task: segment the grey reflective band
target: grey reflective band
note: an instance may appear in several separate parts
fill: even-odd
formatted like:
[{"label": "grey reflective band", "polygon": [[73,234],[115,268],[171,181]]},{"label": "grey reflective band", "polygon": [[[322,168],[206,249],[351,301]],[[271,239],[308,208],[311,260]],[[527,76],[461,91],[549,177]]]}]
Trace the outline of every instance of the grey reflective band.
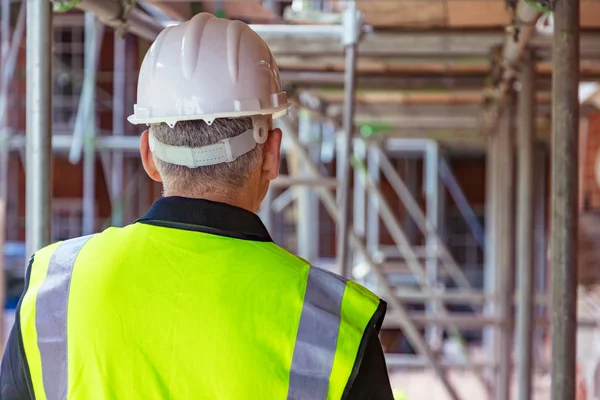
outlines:
[{"label": "grey reflective band", "polygon": [[336,349],[341,317],[341,306],[345,288],[345,280],[331,273],[315,267],[310,267],[302,311],[296,339],[292,361],[287,400],[299,399],[323,400],[327,398],[329,383]]},{"label": "grey reflective band", "polygon": [[200,147],[173,146],[161,142],[151,133],[149,133],[149,143],[150,149],[154,156],[166,163],[194,168],[213,165],[228,162],[232,162],[242,155],[247,153],[255,148],[257,144],[254,135],[253,129],[249,129],[239,135],[232,138],[226,139],[214,144]]},{"label": "grey reflective band", "polygon": [[73,268],[78,253],[91,236],[86,236],[62,242],[52,255],[48,267],[47,274],[38,292],[36,300],[36,320],[37,342],[40,353],[44,388],[47,400],[63,400],[67,399],[68,385],[67,323],[67,311],[70,285]]}]

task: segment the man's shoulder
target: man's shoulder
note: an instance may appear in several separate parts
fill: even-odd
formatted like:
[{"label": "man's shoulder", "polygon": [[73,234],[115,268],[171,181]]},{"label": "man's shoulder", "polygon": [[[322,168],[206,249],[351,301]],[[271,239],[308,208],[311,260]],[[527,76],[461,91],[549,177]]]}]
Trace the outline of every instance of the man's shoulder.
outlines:
[{"label": "man's shoulder", "polygon": [[98,233],[60,240],[46,246],[38,250],[33,254],[32,258],[36,260],[41,259],[49,258],[60,249],[64,250],[67,249],[81,249],[87,243],[110,240],[117,244],[122,242],[122,241],[127,235],[125,231],[127,227],[123,228],[114,228],[112,227]]},{"label": "man's shoulder", "polygon": [[290,264],[294,264],[305,267],[309,267],[310,263],[306,260],[296,255],[284,248],[278,245],[273,242],[251,242],[257,244],[261,250],[265,252],[265,255],[272,257],[279,262]]},{"label": "man's shoulder", "polygon": [[51,257],[51,256],[61,244],[64,241],[57,241],[42,248],[38,250],[32,255],[31,259],[35,261]]}]

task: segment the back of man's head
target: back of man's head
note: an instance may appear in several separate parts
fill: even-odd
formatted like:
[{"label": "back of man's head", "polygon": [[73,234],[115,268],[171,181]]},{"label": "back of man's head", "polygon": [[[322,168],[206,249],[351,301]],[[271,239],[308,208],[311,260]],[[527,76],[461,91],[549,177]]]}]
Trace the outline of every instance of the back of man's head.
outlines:
[{"label": "back of man's head", "polygon": [[[155,155],[153,159],[162,178],[165,191],[186,195],[190,195],[214,191],[225,192],[234,192],[246,186],[252,172],[262,163],[262,145],[257,145],[254,149],[230,162],[192,168],[180,165],[171,164],[159,159]],[[172,146],[195,148],[205,147],[237,136],[254,126],[250,117],[241,118],[223,118],[217,119],[210,125],[201,120],[180,121],[172,129],[165,123],[150,125],[150,134],[160,142]]]}]

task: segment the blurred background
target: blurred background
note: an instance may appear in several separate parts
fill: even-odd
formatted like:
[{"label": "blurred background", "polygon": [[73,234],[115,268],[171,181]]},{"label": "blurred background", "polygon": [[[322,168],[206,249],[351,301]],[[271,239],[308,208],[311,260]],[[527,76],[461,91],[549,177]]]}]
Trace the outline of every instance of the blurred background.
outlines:
[{"label": "blurred background", "polygon": [[[181,1],[177,0],[54,0],[51,30],[51,104],[31,104],[47,108],[51,119],[52,174],[36,180],[51,190],[49,235],[53,242],[135,222],[161,194],[161,187],[145,176],[138,154],[140,128],[125,121],[135,103],[138,71],[145,53],[160,30],[205,12],[246,22],[269,44],[281,71],[281,79],[295,106],[278,124],[284,132],[281,176],[273,184],[259,213],[277,243],[318,265],[339,272],[368,286],[391,304],[382,335],[394,388],[406,399],[450,399],[447,384],[453,385],[463,399],[509,399],[528,376],[516,372],[519,361],[531,357],[532,399],[549,399],[550,271],[550,149],[553,109],[552,74],[570,55],[553,52],[554,19],[551,0],[320,0]],[[600,396],[600,332],[597,326],[600,314],[600,213],[600,83],[600,1],[580,0],[580,73],[572,79],[579,87],[578,174],[578,280],[573,288],[578,292],[579,400]],[[26,126],[31,114],[26,108],[27,55],[36,49],[27,44],[27,1],[0,0],[0,243],[6,302],[4,330],[10,329],[16,305],[23,288],[24,266],[30,255],[25,243],[28,229],[38,229],[26,223]],[[515,334],[521,309],[523,316],[528,339]],[[524,255],[518,248],[523,237],[530,251]],[[531,218],[532,223],[519,224],[520,218]],[[450,377],[445,385],[438,372]],[[401,307],[408,317],[394,310]]]}]

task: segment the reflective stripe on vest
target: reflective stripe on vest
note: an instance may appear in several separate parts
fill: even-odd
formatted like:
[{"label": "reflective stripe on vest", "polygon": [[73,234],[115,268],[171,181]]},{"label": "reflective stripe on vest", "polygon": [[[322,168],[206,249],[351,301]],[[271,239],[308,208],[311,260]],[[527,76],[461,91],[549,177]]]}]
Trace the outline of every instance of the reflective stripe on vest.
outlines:
[{"label": "reflective stripe on vest", "polygon": [[66,241],[60,244],[49,260],[47,274],[38,292],[36,302],[36,319],[37,341],[41,358],[43,383],[47,400],[66,400],[68,391],[67,329],[67,321],[69,290],[74,263],[79,252],[91,236],[86,236]]},{"label": "reflective stripe on vest", "polygon": [[288,400],[313,399],[327,399],[329,380],[331,374],[340,325],[341,305],[345,288],[345,280],[317,267],[310,267],[299,326],[295,344],[290,374]]}]

